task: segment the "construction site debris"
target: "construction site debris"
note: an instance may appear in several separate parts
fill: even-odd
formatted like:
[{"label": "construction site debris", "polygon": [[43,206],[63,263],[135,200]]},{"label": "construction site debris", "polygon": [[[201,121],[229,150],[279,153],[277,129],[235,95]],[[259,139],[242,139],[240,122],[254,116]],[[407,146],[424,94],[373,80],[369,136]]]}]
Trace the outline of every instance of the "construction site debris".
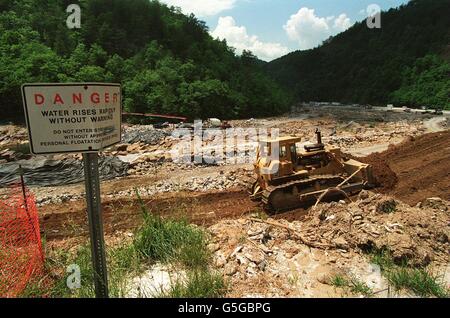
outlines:
[{"label": "construction site debris", "polygon": [[[213,175],[208,175],[195,177],[195,176],[189,178],[184,181],[176,180],[169,180],[159,181],[151,185],[136,187],[141,196],[151,196],[160,193],[175,192],[180,191],[205,192],[214,190],[223,191],[232,188],[238,188],[240,187],[245,188],[246,184],[244,175],[248,177],[251,175],[251,171],[240,169],[233,171],[228,171],[222,174],[220,173]],[[113,198],[116,197],[133,197],[135,194],[135,188],[123,191],[115,192],[106,196]],[[243,179],[239,177],[243,175]]]},{"label": "construction site debris", "polygon": [[5,146],[3,145],[15,144],[19,143],[27,139],[28,136],[26,128],[24,127],[12,125],[0,125],[0,147]]},{"label": "construction site debris", "polygon": [[[212,244],[218,247],[214,254],[216,265],[224,270],[234,284],[235,296],[259,295],[268,297],[309,295],[320,287],[330,294],[336,292],[323,285],[329,284],[326,278],[340,270],[351,270],[362,276],[359,278],[373,280],[373,270],[367,272],[369,258],[365,254],[382,250],[390,250],[395,261],[400,263],[406,261],[413,266],[424,266],[433,262],[444,264],[448,262],[450,243],[450,216],[447,211],[450,203],[442,199],[434,198],[424,200],[420,207],[412,207],[380,194],[364,191],[355,202],[349,204],[331,203],[320,204],[301,221],[290,222],[283,219],[263,219],[247,218],[231,220],[223,220],[209,228],[213,240]],[[377,207],[388,203],[389,208],[394,201],[396,210],[386,213],[377,211]],[[382,282],[371,283],[381,289]]]},{"label": "construction site debris", "polygon": [[143,143],[149,145],[155,145],[160,143],[166,137],[170,135],[170,133],[164,130],[159,129],[155,129],[150,125],[135,125],[133,126],[128,126],[124,127],[123,131],[122,142],[128,144]]},{"label": "construction site debris", "polygon": [[[36,185],[43,186],[52,186],[67,185],[84,181],[84,174],[83,165],[81,160],[72,158],[62,159],[48,159],[44,156],[37,156],[29,160],[23,160],[2,164],[0,167],[0,178],[2,181],[0,187],[4,187],[17,182],[19,175],[19,166],[22,167],[25,183],[30,186]],[[121,176],[125,176],[128,169],[128,164],[114,157],[101,157],[99,161],[99,171],[101,180],[107,180]]]}]

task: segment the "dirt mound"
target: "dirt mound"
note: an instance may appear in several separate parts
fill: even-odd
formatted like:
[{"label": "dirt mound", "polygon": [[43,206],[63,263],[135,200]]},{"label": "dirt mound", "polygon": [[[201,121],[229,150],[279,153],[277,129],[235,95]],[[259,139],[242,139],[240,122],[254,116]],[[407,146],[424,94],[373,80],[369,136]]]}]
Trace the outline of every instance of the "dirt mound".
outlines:
[{"label": "dirt mound", "polygon": [[385,195],[363,191],[352,204],[336,203],[319,204],[316,209],[310,210],[303,220],[290,222],[284,219],[266,219],[254,218],[224,219],[208,228],[213,238],[210,246],[214,253],[215,264],[229,277],[233,287],[230,297],[325,297],[340,297],[324,278],[341,271],[360,278],[376,290],[383,289],[380,282],[375,283],[370,258],[367,254],[381,250],[389,250],[397,263],[407,261],[409,265],[421,267],[431,264],[447,264],[450,245],[450,233],[448,225],[450,221],[450,203],[438,198],[427,199],[418,207],[412,207]]},{"label": "dirt mound", "polygon": [[396,186],[398,182],[398,178],[396,173],[392,170],[388,162],[382,153],[375,153],[363,158],[355,158],[362,162],[372,164],[373,173],[375,180],[375,184],[377,187],[381,187],[384,191],[391,190]]},{"label": "dirt mound", "polygon": [[425,266],[434,260],[444,261],[448,260],[448,253],[450,246],[450,231],[448,225],[450,221],[450,202],[437,198],[424,200],[418,207],[412,207],[385,195],[362,191],[359,200],[350,204],[341,204],[334,202],[320,205],[311,211],[304,221],[302,230],[308,240],[331,248],[352,249],[356,248],[367,251],[374,249],[380,250],[388,249],[393,253],[393,257],[399,262],[405,260],[416,266]]},{"label": "dirt mound", "polygon": [[429,197],[440,197],[446,200],[450,200],[450,131],[428,134],[418,137],[412,137],[400,144],[395,146],[391,146],[387,151],[380,153],[376,153],[363,158],[358,158],[360,161],[372,164],[374,168],[374,174],[384,193],[388,193],[411,205],[414,205],[423,200]]},{"label": "dirt mound", "polygon": [[277,297],[283,296],[300,297],[312,297],[316,295],[333,295],[333,290],[322,278],[339,270],[358,275],[369,265],[370,258],[366,254],[388,249],[396,262],[401,263],[405,261],[412,266],[422,267],[431,264],[447,264],[450,245],[450,202],[437,198],[424,200],[419,207],[412,207],[385,195],[362,191],[357,200],[349,204],[333,202],[319,205],[306,216],[303,221],[294,221],[254,218],[224,219],[208,228],[212,238],[210,247],[213,251],[216,266],[222,269],[224,274],[230,277],[233,287],[232,297],[254,296]]}]

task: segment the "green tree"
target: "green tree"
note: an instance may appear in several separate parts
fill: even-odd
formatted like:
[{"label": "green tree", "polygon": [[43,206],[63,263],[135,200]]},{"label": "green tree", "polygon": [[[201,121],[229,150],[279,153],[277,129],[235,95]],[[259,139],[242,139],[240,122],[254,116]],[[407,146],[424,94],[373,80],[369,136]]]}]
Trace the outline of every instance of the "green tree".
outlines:
[{"label": "green tree", "polygon": [[450,63],[435,55],[428,55],[419,59],[410,67],[406,67],[403,73],[403,79],[402,86],[391,95],[392,99],[398,104],[404,104],[414,106],[427,106],[440,109],[450,109]]},{"label": "green tree", "polygon": [[20,86],[25,82],[71,82],[75,81],[116,82],[123,84],[124,108],[129,111],[183,114],[192,117],[220,117],[231,118],[249,116],[273,115],[285,111],[289,102],[285,97],[285,92],[264,72],[263,65],[251,52],[245,52],[241,58],[223,41],[216,40],[211,37],[204,22],[192,15],[186,16],[179,11],[153,0],[79,0],[82,10],[82,29],[70,30],[64,25],[67,15],[65,10],[71,0],[54,0],[44,3],[40,0],[12,0],[7,2],[0,1],[0,56],[0,104],[6,117],[22,117]]}]

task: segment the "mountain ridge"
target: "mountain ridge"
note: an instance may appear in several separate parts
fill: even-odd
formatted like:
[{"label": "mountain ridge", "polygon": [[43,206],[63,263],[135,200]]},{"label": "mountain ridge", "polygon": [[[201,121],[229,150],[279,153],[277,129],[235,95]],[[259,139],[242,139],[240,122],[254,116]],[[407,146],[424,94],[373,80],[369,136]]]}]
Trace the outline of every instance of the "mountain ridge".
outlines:
[{"label": "mountain ridge", "polygon": [[[328,101],[385,104],[390,102],[411,104],[409,106],[418,106],[425,102],[435,106],[450,107],[444,93],[450,89],[449,82],[445,78],[445,71],[448,67],[448,45],[450,37],[450,20],[447,16],[450,11],[450,0],[412,0],[408,4],[382,12],[381,29],[369,29],[364,21],[356,23],[350,29],[335,36],[317,48],[309,50],[292,52],[267,64],[265,70],[283,86],[293,92],[296,101]],[[444,78],[437,83],[441,88],[431,98],[413,97],[417,90],[427,90],[422,87],[412,87],[411,79],[405,73],[411,73],[418,65],[429,64],[429,60],[433,60],[427,71]],[[404,94],[397,93],[401,88],[405,90]],[[424,77],[428,75],[420,73],[417,78]],[[427,58],[425,62],[419,59]],[[434,56],[426,58],[428,54]],[[433,86],[431,82],[426,86]]]}]

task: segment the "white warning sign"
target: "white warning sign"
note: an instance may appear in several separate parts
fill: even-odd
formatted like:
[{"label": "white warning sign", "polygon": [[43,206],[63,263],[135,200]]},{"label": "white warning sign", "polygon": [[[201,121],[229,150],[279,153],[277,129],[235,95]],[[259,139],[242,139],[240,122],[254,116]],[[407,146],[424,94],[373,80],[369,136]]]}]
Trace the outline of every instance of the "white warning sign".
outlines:
[{"label": "white warning sign", "polygon": [[94,152],[121,142],[121,126],[122,112],[121,101],[121,84],[83,83],[75,84],[23,84],[22,89],[23,101],[29,135],[31,152],[35,154],[48,154],[78,152]]}]

